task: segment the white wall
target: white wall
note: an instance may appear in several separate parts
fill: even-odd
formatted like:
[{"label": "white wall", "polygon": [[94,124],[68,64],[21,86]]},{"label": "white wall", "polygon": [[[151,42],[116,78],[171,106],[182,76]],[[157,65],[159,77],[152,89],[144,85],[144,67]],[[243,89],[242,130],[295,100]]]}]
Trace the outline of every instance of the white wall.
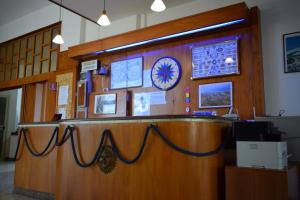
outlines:
[{"label": "white wall", "polygon": [[[300,73],[284,74],[283,69],[282,34],[291,32],[300,31],[300,13],[298,10],[300,7],[300,0],[245,0],[249,7],[258,6],[261,10],[262,34],[265,87],[266,111],[268,115],[276,115],[280,109],[286,110],[286,115],[300,115],[300,93],[297,88],[300,83]],[[161,13],[148,13],[130,16],[113,22],[111,26],[107,27],[100,27],[94,23],[87,21],[76,15],[67,11],[64,11],[62,23],[62,34],[66,43],[61,48],[61,50],[66,50],[71,46],[125,32],[137,29],[138,28],[155,24],[221,7],[240,2],[240,0],[197,0],[193,2],[186,3],[176,7],[170,8]],[[7,40],[58,21],[59,8],[55,5],[52,5],[25,16],[6,25],[0,27],[0,43]]]}]

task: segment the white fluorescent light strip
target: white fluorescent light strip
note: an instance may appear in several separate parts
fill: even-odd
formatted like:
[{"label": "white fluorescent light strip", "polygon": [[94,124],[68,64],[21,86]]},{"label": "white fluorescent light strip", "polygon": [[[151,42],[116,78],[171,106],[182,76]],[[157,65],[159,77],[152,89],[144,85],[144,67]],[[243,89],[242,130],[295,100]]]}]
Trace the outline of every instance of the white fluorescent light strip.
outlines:
[{"label": "white fluorescent light strip", "polygon": [[147,40],[139,42],[126,45],[109,49],[103,51],[108,52],[110,52],[128,48],[138,46],[149,43],[173,38],[186,35],[210,30],[227,26],[244,22],[246,20],[244,19],[238,19],[240,20],[236,20],[228,22],[218,24],[210,26],[204,27],[197,29],[192,30],[174,34],[160,37],[158,38]]}]

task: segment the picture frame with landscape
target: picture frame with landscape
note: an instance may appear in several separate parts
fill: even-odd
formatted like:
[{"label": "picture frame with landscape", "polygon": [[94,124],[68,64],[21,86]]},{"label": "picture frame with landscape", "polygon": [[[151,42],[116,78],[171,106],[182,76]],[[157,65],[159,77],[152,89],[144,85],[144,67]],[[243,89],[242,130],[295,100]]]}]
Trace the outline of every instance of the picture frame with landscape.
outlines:
[{"label": "picture frame with landscape", "polygon": [[199,108],[211,108],[232,107],[233,105],[233,89],[232,82],[221,82],[219,83],[214,83],[199,85]]},{"label": "picture frame with landscape", "polygon": [[284,59],[284,71],[285,73],[289,73],[300,72],[300,32],[293,32],[295,33],[284,34],[283,37],[283,41]]}]

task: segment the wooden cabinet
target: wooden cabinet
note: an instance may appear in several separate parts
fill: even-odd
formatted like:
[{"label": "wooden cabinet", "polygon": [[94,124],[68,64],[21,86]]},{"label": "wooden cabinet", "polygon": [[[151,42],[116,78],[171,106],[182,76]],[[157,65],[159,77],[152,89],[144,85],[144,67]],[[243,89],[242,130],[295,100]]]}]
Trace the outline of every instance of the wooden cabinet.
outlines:
[{"label": "wooden cabinet", "polygon": [[232,166],[227,166],[225,172],[226,170],[226,200],[291,200],[299,200],[298,181],[298,172],[297,167],[292,167],[287,170],[273,170],[265,169],[243,168],[236,167]]}]

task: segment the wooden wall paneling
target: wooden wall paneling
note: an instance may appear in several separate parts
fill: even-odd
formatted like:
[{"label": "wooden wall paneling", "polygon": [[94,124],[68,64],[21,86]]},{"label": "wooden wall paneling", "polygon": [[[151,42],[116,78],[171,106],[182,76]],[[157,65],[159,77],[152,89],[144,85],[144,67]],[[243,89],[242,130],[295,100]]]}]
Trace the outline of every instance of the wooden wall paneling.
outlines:
[{"label": "wooden wall paneling", "polygon": [[73,70],[74,68],[78,68],[79,64],[80,63],[76,60],[68,57],[68,51],[62,51],[64,52],[59,52],[58,57],[58,61],[57,72],[69,70]]},{"label": "wooden wall paneling", "polygon": [[265,106],[264,85],[264,77],[263,68],[262,49],[261,32],[260,15],[260,11],[258,7],[255,7],[250,9],[252,25],[251,27],[252,31],[252,41],[253,69],[253,79],[252,83],[253,83],[254,104],[257,116],[264,116],[265,114]]},{"label": "wooden wall paneling", "polygon": [[22,87],[22,97],[21,114],[21,118],[20,122],[23,123],[29,122],[33,122],[34,118],[35,98],[35,84],[27,84]]},{"label": "wooden wall paneling", "polygon": [[[198,86],[202,84],[231,81],[233,82],[233,98],[234,106],[238,111],[242,119],[250,119],[253,117],[252,112],[253,106],[255,105],[254,100],[255,93],[253,85],[253,80],[254,72],[252,59],[253,61],[255,55],[252,52],[252,30],[251,28],[240,26],[242,27],[228,29],[221,32],[213,32],[208,35],[206,33],[199,36],[178,41],[155,45],[150,47],[142,47],[138,49],[107,55],[100,55],[92,58],[97,58],[103,65],[110,66],[111,62],[127,59],[134,57],[144,56],[144,69],[151,69],[154,62],[161,57],[166,56],[171,56],[176,58],[181,63],[182,69],[182,76],[180,81],[174,89],[166,92],[167,105],[157,105],[151,106],[151,115],[182,114],[186,114],[185,109],[185,101],[184,91],[186,87],[189,87],[191,92],[191,111],[199,110],[198,105]],[[192,61],[191,54],[191,50],[193,47],[222,40],[223,39],[231,38],[234,36],[240,37],[240,67],[241,75],[235,75],[201,79],[191,80]],[[93,75],[93,92],[102,93],[108,88],[110,88],[110,76],[105,76]],[[128,88],[127,90],[135,93],[144,92],[159,91],[155,88],[146,88],[141,87],[137,88]],[[217,110],[219,115],[225,114],[228,110],[228,108],[217,108],[204,110]],[[89,114],[93,109],[93,96],[90,99]],[[109,90],[110,93],[122,91],[123,90]],[[262,107],[265,107],[260,100],[257,104]],[[102,117],[104,116],[92,115],[88,115],[91,117]],[[126,109],[118,107],[117,109],[125,110]]]},{"label": "wooden wall paneling", "polygon": [[[49,26],[16,38],[0,44],[1,47],[4,48],[5,52],[8,51],[8,54],[5,53],[5,59],[0,58],[0,67],[1,69],[3,64],[5,64],[6,71],[4,73],[4,79],[2,79],[3,71],[0,69],[0,77],[1,85],[0,90],[3,88],[8,89],[12,89],[9,87],[14,87],[22,85],[14,81],[15,79],[26,82],[26,80],[22,80],[28,78],[34,75],[39,76],[38,74],[40,73],[36,68],[37,66],[42,67],[42,64],[46,64],[46,70],[42,71],[45,73],[49,73],[50,60],[50,56],[52,52],[55,58],[55,53],[57,54],[60,46],[53,46],[53,48],[50,42],[51,40],[51,30],[60,30],[60,23],[58,23]],[[42,51],[36,51],[36,37],[42,34],[42,38],[46,42],[40,50],[44,50],[42,49],[47,46],[44,59],[42,59],[43,53]],[[48,32],[50,34],[46,34],[46,40],[44,37],[44,33]],[[38,79],[43,79],[40,77],[34,77]],[[36,62],[40,63],[36,66]],[[10,86],[6,86],[7,83]],[[37,60],[34,58],[39,58]],[[56,61],[54,58],[53,61]],[[2,86],[2,82],[4,86]]]},{"label": "wooden wall paneling", "polygon": [[[70,140],[58,149],[57,160],[57,185],[55,195],[57,200],[72,199],[72,200],[83,199],[87,200],[98,199],[148,200],[152,199],[163,200],[167,199],[180,200],[184,199],[189,200],[199,199],[208,200],[224,199],[223,187],[220,183],[224,181],[223,169],[224,163],[222,152],[214,156],[197,158],[184,155],[172,149],[163,142],[159,136],[150,133],[145,150],[140,160],[136,163],[131,165],[127,165],[118,160],[116,167],[110,174],[103,174],[97,165],[87,168],[81,168],[76,165],[72,154]],[[79,144],[78,150],[85,162],[89,162],[93,157],[97,147],[101,134],[104,129],[110,129],[119,148],[123,156],[132,159],[140,147],[144,134],[145,129],[149,122],[126,123],[108,122],[106,123],[76,124],[76,140]],[[178,121],[169,121],[167,122],[155,122],[164,134],[177,145],[192,151],[207,151],[216,148],[220,143],[224,129],[230,124],[206,121],[200,122]],[[61,123],[60,134],[61,138],[65,125]]]},{"label": "wooden wall paneling", "polygon": [[27,84],[36,83],[45,81],[53,79],[54,76],[55,78],[55,72],[48,72],[50,73],[46,73],[35,76],[22,78],[22,79],[6,81],[1,82],[0,87],[0,91],[3,90],[13,89],[16,88],[21,87]]},{"label": "wooden wall paneling", "polygon": [[56,95],[57,91],[50,90],[49,88],[50,84],[54,83],[54,81],[50,81],[52,82],[46,82],[44,85],[44,96],[43,94],[44,100],[44,110],[42,122],[47,122],[51,121],[51,120],[56,112]]},{"label": "wooden wall paneling", "polygon": [[[171,21],[151,26],[141,29],[122,34],[99,40],[82,44],[69,48],[69,57],[77,57],[93,53],[98,51],[133,43],[151,39],[160,37],[172,34],[191,30],[196,28],[209,26],[234,20],[242,19],[248,19],[249,15],[249,10],[244,2],[237,4],[221,8],[194,15]],[[172,29],[168,28],[172,26]]]},{"label": "wooden wall paneling", "polygon": [[[41,157],[35,157],[31,155],[24,144],[24,140],[22,139],[20,151],[21,152],[18,157],[18,159],[15,164],[15,171],[14,184],[16,188],[20,188],[25,189],[53,194],[55,190],[56,166],[56,157],[57,151],[55,147],[50,153],[45,156]],[[30,127],[28,133],[32,147],[37,151],[41,152],[45,147],[48,143],[50,139],[54,129],[54,127]]]},{"label": "wooden wall paneling", "polygon": [[239,199],[248,200],[294,200],[298,199],[299,191],[297,191],[298,186],[297,179],[297,167],[292,167],[288,170],[275,170],[265,169],[245,168],[241,168],[230,166],[226,167],[226,168],[226,199],[229,200],[241,200]]}]

